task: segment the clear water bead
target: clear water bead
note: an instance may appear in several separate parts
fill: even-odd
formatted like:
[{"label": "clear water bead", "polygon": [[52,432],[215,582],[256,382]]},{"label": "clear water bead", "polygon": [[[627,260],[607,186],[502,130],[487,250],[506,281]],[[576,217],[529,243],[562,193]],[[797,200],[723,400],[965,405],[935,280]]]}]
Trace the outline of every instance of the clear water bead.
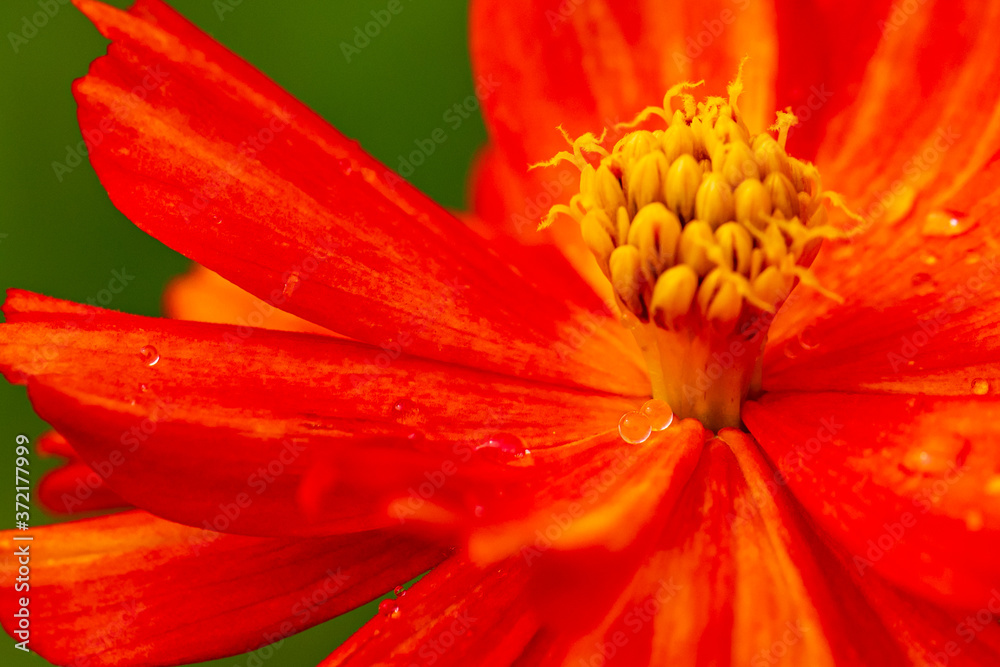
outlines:
[{"label": "clear water bead", "polygon": [[160,355],[156,348],[151,345],[144,345],[140,351],[140,355],[144,362],[149,366],[155,366],[160,360]]},{"label": "clear water bead", "polygon": [[643,404],[640,411],[648,420],[652,431],[660,431],[664,430],[670,426],[674,418],[673,410],[667,402],[657,399],[651,399]]},{"label": "clear water bead", "polygon": [[988,381],[984,379],[976,379],[972,381],[971,390],[974,395],[981,396],[988,394],[990,390],[990,385]]},{"label": "clear water bead", "polygon": [[379,613],[388,618],[395,618],[399,613],[399,608],[395,600],[386,599],[380,602],[379,607]]},{"label": "clear water bead", "polygon": [[533,456],[530,450],[518,436],[507,433],[500,433],[490,437],[481,444],[475,447],[475,451],[495,462],[516,466],[529,466],[534,464]]},{"label": "clear water bead", "polygon": [[924,235],[934,237],[947,237],[960,235],[972,229],[976,225],[976,220],[966,215],[948,211],[939,210],[929,213],[926,218],[922,230]]},{"label": "clear water bead", "polygon": [[641,412],[637,411],[631,411],[622,415],[619,421],[618,428],[620,436],[624,441],[630,444],[640,444],[646,441],[650,436],[652,432],[652,426],[649,419]]}]

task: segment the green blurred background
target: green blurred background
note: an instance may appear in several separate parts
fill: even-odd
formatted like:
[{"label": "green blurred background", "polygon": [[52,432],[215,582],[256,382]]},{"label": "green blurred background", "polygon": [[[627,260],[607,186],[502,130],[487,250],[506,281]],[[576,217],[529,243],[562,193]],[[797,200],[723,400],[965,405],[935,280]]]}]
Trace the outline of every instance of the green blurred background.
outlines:
[{"label": "green blurred background", "polygon": [[[363,50],[347,59],[340,44],[353,42],[355,29],[372,20],[371,11],[385,10],[388,0],[281,0],[173,0],[172,6],[229,48],[249,61],[391,167],[437,127],[445,127],[448,137],[409,180],[448,207],[464,205],[468,165],[486,138],[478,115],[452,131],[441,119],[445,111],[474,92],[467,49],[467,7],[453,0],[401,0],[403,8]],[[58,178],[51,163],[66,163],[67,148],[81,141],[70,86],[105,49],[106,41],[66,0],[40,0],[53,14],[34,32],[24,24],[44,10],[37,0],[4,0],[0,9],[0,165],[0,288],[17,287],[81,302],[94,297],[123,266],[136,277],[108,307],[132,313],[158,316],[163,285],[188,267],[187,260],[135,228],[112,206],[87,161]],[[12,528],[14,507],[13,456],[16,434],[24,433],[34,441],[46,428],[30,408],[24,389],[0,382],[0,480],[0,528]],[[377,602],[289,639],[266,663],[270,667],[315,665],[375,612]],[[48,662],[12,648],[13,641],[2,635],[0,665],[44,665]],[[34,457],[30,466],[33,479],[58,462]],[[32,511],[32,525],[60,521],[35,506]],[[246,665],[250,654],[204,664]],[[112,1],[120,8],[129,2]]]}]

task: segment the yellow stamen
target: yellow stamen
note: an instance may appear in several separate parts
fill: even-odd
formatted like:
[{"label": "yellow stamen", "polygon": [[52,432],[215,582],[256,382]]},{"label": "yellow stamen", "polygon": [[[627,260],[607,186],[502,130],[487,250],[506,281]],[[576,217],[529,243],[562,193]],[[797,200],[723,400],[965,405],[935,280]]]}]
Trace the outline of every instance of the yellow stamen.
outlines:
[{"label": "yellow stamen", "polygon": [[[771,133],[751,134],[738,107],[743,87],[743,62],[736,78],[727,88],[728,97],[711,96],[699,102],[687,91],[701,84],[681,83],[667,90],[662,107],[650,107],[616,128],[645,127],[622,136],[609,150],[604,143],[606,133],[571,138],[562,132],[570,148],[538,166],[550,166],[567,160],[581,169],[580,188],[567,205],[554,206],[541,226],[549,225],[558,215],[568,215],[580,223],[584,240],[613,286],[624,321],[638,340],[650,367],[653,398],[667,401],[678,416],[699,418],[709,429],[740,425],[739,408],[753,387],[759,386],[760,359],[768,327],[760,324],[763,315],[775,312],[799,281],[832,298],[838,298],[820,285],[808,268],[824,239],[847,237],[849,230],[828,223],[827,206],[862,224],[862,218],[848,211],[840,195],[823,191],[818,169],[788,155],[785,149],[789,129],[799,121],[790,111],[779,111]],[[663,129],[649,129],[654,122],[664,123]]]}]

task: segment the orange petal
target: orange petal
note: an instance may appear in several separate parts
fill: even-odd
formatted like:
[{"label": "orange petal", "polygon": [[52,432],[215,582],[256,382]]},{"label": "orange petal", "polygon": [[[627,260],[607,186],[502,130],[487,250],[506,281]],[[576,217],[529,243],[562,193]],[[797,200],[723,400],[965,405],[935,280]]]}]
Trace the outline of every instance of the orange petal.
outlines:
[{"label": "orange petal", "polygon": [[249,293],[212,271],[200,265],[194,265],[187,273],[173,280],[167,287],[163,296],[164,312],[169,318],[216,323],[234,324],[238,326],[331,335],[337,335],[327,329],[279,309]]},{"label": "orange petal", "polygon": [[[469,228],[394,175],[283,90],[157,0],[140,0],[127,13],[90,0],[75,2],[114,43],[74,87],[82,132],[91,140],[90,159],[115,205],[142,229],[268,303],[324,327],[370,344],[404,346],[410,353],[459,364],[571,384],[623,390],[645,383],[643,368],[618,354],[625,335],[606,307],[581,284],[573,305],[529,286]],[[580,344],[561,356],[557,347],[562,338],[584,332]]]},{"label": "orange petal", "polygon": [[[333,538],[295,540],[231,536],[180,526],[139,511],[31,530],[32,541],[14,541],[26,533],[6,530],[0,536],[5,556],[0,571],[2,624],[17,642],[15,613],[20,595],[30,595],[30,649],[55,664],[112,666],[186,664],[245,652],[277,641],[357,607],[436,564],[443,556],[438,548],[382,532]],[[18,549],[26,549],[30,563],[30,593],[14,591]]]},{"label": "orange petal", "polygon": [[[70,441],[83,461],[118,461],[106,484],[131,503],[177,522],[254,534],[283,534],[324,530],[363,530],[400,521],[387,515],[387,503],[426,481],[427,474],[447,468],[449,482],[440,498],[455,498],[484,485],[482,476],[499,478],[507,466],[474,456],[474,448],[500,436],[516,438],[522,447],[537,449],[575,441],[607,428],[641,400],[567,389],[426,361],[327,336],[249,329],[246,338],[235,338],[227,326],[140,317],[98,310],[83,314],[19,311],[26,301],[14,296],[7,311],[8,322],[0,327],[0,368],[11,381],[27,382],[36,411]],[[311,469],[332,464],[338,482],[322,527],[298,510],[299,486]],[[255,499],[230,522],[219,506],[229,507],[237,495]]]},{"label": "orange petal", "polygon": [[830,393],[826,394],[769,394],[744,406],[744,420],[792,490],[817,523],[849,552],[850,563],[861,575],[873,570],[896,584],[946,606],[973,609],[981,605],[984,592],[1000,586],[1000,565],[994,555],[1000,550],[1000,427],[986,416],[998,414],[1000,403],[994,398],[959,398],[916,396],[889,396]]},{"label": "orange petal", "polygon": [[357,632],[322,663],[321,667],[402,664],[465,665],[500,667],[512,664],[536,632],[539,622],[537,615],[523,603],[530,570],[519,558],[484,571],[461,556],[453,556],[418,582],[401,598]]}]

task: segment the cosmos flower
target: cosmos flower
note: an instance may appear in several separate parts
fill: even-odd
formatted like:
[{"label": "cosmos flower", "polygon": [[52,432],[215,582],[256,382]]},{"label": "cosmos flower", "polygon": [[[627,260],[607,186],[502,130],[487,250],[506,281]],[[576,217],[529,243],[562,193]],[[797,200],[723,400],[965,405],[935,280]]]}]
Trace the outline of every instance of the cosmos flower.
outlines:
[{"label": "cosmos flower", "polygon": [[[25,383],[36,411],[56,429],[43,447],[95,472],[102,492],[75,509],[128,505],[137,509],[36,530],[31,575],[31,648],[58,665],[180,664],[254,649],[344,612],[430,571],[329,657],[328,664],[996,665],[1000,638],[1000,440],[997,436],[997,243],[990,233],[998,199],[1000,2],[789,3],[476,2],[471,15],[476,70],[500,81],[484,104],[493,142],[477,166],[475,215],[467,226],[410,187],[265,78],[156,0],[140,0],[126,13],[89,0],[75,1],[113,44],[74,87],[82,131],[101,133],[90,159],[115,205],[139,227],[204,266],[171,289],[171,320],[137,317],[11,289],[0,329],[0,367],[9,381]],[[6,532],[2,623],[17,638],[14,534]],[[55,499],[67,482],[52,478],[47,493]],[[532,230],[549,209],[551,230]],[[706,98],[686,84],[703,78]]]}]

